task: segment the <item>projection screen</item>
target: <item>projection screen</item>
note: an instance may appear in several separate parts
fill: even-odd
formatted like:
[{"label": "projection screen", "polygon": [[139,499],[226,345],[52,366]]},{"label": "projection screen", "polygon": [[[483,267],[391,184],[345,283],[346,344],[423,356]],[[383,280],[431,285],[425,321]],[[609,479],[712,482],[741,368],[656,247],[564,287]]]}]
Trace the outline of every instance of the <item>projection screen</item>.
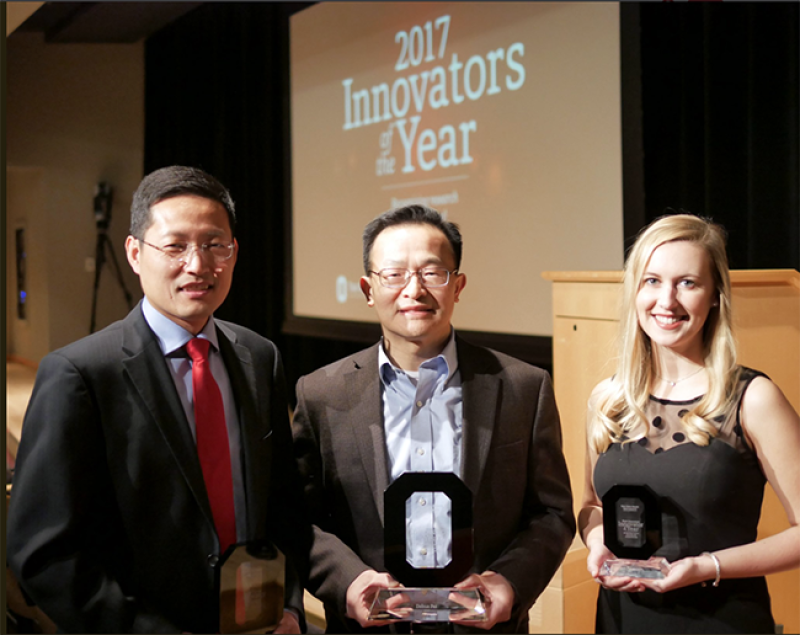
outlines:
[{"label": "projection screen", "polygon": [[622,267],[623,249],[619,6],[615,3],[416,3],[318,3],[292,16],[290,36],[292,215],[292,317],[368,322],[376,320],[360,292],[362,229],[372,218],[391,208],[416,201],[433,206],[459,225],[465,238],[462,268],[468,282],[453,317],[457,329],[536,336],[551,336],[551,287],[540,275],[545,270],[608,270]]}]

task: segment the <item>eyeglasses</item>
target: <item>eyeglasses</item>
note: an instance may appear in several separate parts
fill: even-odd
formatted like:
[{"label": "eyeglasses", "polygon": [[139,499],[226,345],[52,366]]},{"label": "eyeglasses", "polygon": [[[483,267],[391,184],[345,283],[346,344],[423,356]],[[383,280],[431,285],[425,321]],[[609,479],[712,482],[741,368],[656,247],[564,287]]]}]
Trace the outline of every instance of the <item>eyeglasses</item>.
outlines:
[{"label": "eyeglasses", "polygon": [[451,273],[457,275],[457,270],[452,272],[443,268],[427,268],[416,271],[411,271],[406,269],[392,268],[389,268],[378,271],[370,271],[369,274],[374,274],[378,276],[382,286],[396,289],[405,287],[409,282],[412,276],[417,276],[421,284],[426,288],[438,288],[446,286],[449,282]]},{"label": "eyeglasses", "polygon": [[226,262],[232,257],[234,250],[234,242],[227,243],[221,242],[214,242],[206,244],[197,244],[178,242],[170,244],[164,247],[160,247],[140,238],[139,241],[163,253],[169,260],[175,264],[184,264],[189,261],[194,251],[197,251],[201,257],[205,259],[210,254],[216,263],[220,264]]}]

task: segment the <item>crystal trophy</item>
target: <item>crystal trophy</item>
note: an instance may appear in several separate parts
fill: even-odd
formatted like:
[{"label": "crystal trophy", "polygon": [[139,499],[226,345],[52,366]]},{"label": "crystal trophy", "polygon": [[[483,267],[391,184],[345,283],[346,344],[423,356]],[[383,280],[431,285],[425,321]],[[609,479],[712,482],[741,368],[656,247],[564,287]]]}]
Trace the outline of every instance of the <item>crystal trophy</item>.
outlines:
[{"label": "crystal trophy", "polygon": [[[472,567],[473,551],[472,493],[456,474],[442,472],[407,472],[396,479],[384,492],[384,564],[393,577],[405,586],[378,590],[370,609],[369,620],[392,620],[410,622],[486,621],[486,601],[480,588],[453,588],[454,584],[463,579]],[[406,539],[406,501],[417,492],[441,492],[451,500],[452,557],[445,566],[420,568],[414,566],[408,561]]]},{"label": "crystal trophy", "polygon": [[665,577],[669,569],[669,562],[664,557],[653,557],[654,553],[661,547],[663,542],[662,531],[661,506],[657,497],[646,485],[615,485],[602,497],[604,538],[605,545],[618,559],[608,560],[603,564],[600,574],[606,576],[661,579]]},{"label": "crystal trophy", "polygon": [[217,564],[217,582],[219,593],[220,632],[233,634],[253,632],[269,632],[277,626],[283,615],[285,578],[285,555],[268,541],[250,543],[242,543],[230,546]]}]

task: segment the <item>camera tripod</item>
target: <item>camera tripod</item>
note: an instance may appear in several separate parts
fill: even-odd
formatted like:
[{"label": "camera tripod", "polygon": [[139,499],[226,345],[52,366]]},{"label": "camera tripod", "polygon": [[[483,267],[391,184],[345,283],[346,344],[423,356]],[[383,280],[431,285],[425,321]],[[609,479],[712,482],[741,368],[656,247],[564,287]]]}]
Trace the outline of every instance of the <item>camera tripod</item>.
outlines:
[{"label": "camera tripod", "polygon": [[99,183],[97,189],[94,204],[94,210],[97,227],[97,237],[95,253],[95,270],[90,328],[90,333],[95,332],[97,303],[101,273],[106,260],[106,250],[107,250],[116,275],[116,279],[125,297],[129,311],[133,306],[132,297],[127,288],[112,246],[107,234],[108,226],[110,222],[111,212],[112,190],[107,183]]}]

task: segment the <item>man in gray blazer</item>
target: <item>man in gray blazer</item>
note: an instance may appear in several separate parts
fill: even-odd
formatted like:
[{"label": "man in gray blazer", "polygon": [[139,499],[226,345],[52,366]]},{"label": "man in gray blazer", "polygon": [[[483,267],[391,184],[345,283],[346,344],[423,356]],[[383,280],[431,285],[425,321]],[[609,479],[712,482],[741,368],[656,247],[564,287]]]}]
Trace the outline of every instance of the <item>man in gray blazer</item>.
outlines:
[{"label": "man in gray blazer", "polygon": [[[212,317],[229,292],[238,250],[233,202],[225,186],[203,171],[174,165],[146,176],[134,195],[126,256],[140,279],[145,298],[125,319],[46,356],[40,365],[23,428],[8,516],[7,559],[23,590],[63,631],[82,633],[219,632],[219,597],[215,590],[216,569],[227,546],[240,542],[281,548],[290,560],[286,607],[278,632],[301,632],[303,591],[295,572],[304,575],[310,529],[298,499],[301,494],[292,450],[283,372],[279,353],[272,342],[247,329]],[[205,413],[219,406],[214,444],[224,450],[199,457],[200,440],[209,438]],[[209,384],[194,384],[194,366],[206,364],[218,388],[213,408],[201,399],[210,392]],[[202,340],[209,357],[199,362],[186,353]],[[209,476],[209,460],[224,466]]]},{"label": "man in gray blazer", "polygon": [[[299,379],[293,428],[294,442],[314,531],[309,590],[324,602],[328,632],[357,632],[370,627],[390,628],[386,622],[368,622],[367,611],[377,588],[398,585],[383,565],[384,489],[405,471],[444,471],[458,474],[474,495],[474,561],[470,574],[458,585],[482,587],[490,598],[486,623],[454,625],[457,632],[478,628],[499,632],[528,632],[528,611],[559,567],[576,532],[569,479],[562,451],[560,425],[550,378],[546,372],[495,351],[470,345],[455,334],[450,319],[467,281],[459,270],[463,240],[457,227],[429,208],[412,205],[379,215],[364,231],[364,270],[360,285],[369,305],[375,309],[384,334],[381,343]],[[408,501],[407,557],[415,568],[445,566],[452,555],[448,503],[434,493],[415,493]],[[408,626],[395,623],[394,631]]]}]

